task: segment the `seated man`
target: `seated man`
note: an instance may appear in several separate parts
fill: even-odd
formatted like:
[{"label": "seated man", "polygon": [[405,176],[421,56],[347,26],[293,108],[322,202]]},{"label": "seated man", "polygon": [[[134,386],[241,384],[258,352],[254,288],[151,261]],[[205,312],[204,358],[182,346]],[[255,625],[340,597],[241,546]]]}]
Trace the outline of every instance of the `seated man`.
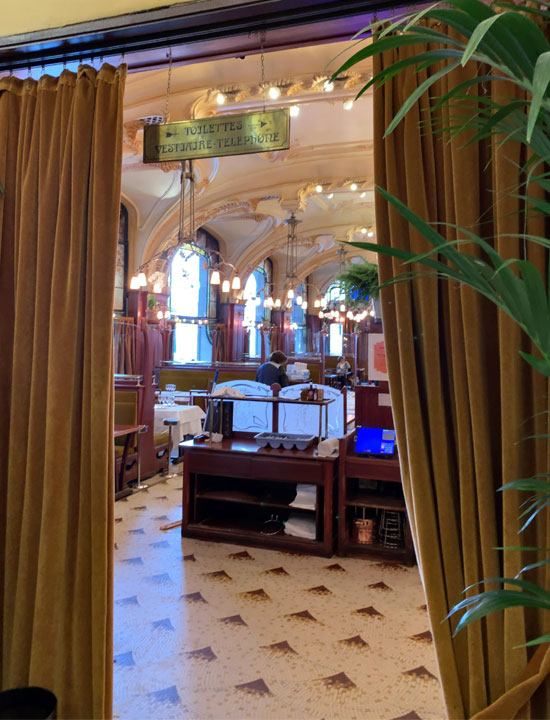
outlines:
[{"label": "seated man", "polygon": [[260,365],[256,374],[255,381],[270,386],[275,383],[279,383],[283,388],[289,385],[288,377],[285,371],[285,365],[288,359],[282,351],[276,351],[271,354],[270,360]]}]

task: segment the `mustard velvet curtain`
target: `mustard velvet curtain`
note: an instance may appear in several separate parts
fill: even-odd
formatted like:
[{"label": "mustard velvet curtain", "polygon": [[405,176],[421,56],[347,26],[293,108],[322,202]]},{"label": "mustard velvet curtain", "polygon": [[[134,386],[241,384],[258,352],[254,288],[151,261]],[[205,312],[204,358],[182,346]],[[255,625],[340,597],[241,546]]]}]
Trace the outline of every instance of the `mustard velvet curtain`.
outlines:
[{"label": "mustard velvet curtain", "polygon": [[[533,349],[512,321],[471,290],[431,277],[400,284],[382,291],[383,320],[393,406],[407,505],[425,589],[448,715],[452,718],[477,717],[509,718],[550,716],[545,684],[550,664],[546,645],[536,651],[514,647],[548,631],[548,617],[516,607],[492,616],[451,637],[458,618],[442,622],[467,586],[484,578],[513,577],[521,567],[541,557],[497,550],[498,546],[536,545],[550,548],[548,519],[544,512],[530,530],[518,537],[521,496],[514,492],[496,492],[503,483],[549,470],[548,442],[521,439],[548,431],[548,388],[544,377],[533,373],[517,351]],[[419,121],[427,118],[428,97],[424,97],[392,135],[383,140],[384,130],[407,96],[426,78],[425,72],[401,73],[374,94],[375,180],[430,222],[460,224],[489,239],[505,257],[528,257],[547,277],[548,255],[541,247],[530,245],[526,250],[504,234],[519,232],[525,219],[529,231],[548,237],[545,217],[524,218],[508,193],[520,184],[516,162],[524,161],[519,147],[508,144],[499,151],[490,141],[464,148],[465,137],[450,141],[419,128]],[[378,196],[376,200],[377,242],[420,252],[432,247]],[[407,270],[397,260],[380,255],[380,273],[382,282]],[[406,48],[374,58],[374,73],[408,54],[419,48]],[[451,83],[463,81],[472,70],[466,67],[433,87],[431,97],[442,96]],[[547,566],[525,577],[549,588]],[[437,229],[451,241],[458,236],[452,228],[441,225]],[[512,89],[499,83],[500,100],[510,96]]]},{"label": "mustard velvet curtain", "polygon": [[112,316],[121,172],[122,103],[125,69],[106,65],[99,71],[83,65],[76,74],[64,70],[59,78],[44,76],[38,81],[8,77],[0,80],[0,180],[6,191],[0,201],[0,335],[2,346],[0,369],[0,629],[2,688],[39,684],[57,694],[59,718],[110,718],[112,711],[113,434]]}]

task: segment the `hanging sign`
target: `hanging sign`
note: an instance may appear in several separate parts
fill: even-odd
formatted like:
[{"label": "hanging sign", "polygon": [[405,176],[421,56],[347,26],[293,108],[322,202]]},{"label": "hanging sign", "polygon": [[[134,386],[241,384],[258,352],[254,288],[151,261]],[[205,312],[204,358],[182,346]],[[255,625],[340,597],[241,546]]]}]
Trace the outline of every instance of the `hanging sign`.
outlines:
[{"label": "hanging sign", "polygon": [[256,113],[247,113],[171,123],[145,126],[144,130],[143,163],[170,162],[184,160],[245,154],[288,149],[290,144],[290,122],[288,108],[272,111]]}]

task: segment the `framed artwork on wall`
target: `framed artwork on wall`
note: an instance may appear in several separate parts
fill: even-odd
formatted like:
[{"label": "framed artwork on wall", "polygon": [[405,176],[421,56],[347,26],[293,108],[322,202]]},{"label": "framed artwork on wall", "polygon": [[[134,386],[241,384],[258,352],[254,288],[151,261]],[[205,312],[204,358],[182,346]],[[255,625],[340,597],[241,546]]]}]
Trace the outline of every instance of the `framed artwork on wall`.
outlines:
[{"label": "framed artwork on wall", "polygon": [[383,333],[369,333],[368,338],[368,381],[388,381],[384,336]]}]

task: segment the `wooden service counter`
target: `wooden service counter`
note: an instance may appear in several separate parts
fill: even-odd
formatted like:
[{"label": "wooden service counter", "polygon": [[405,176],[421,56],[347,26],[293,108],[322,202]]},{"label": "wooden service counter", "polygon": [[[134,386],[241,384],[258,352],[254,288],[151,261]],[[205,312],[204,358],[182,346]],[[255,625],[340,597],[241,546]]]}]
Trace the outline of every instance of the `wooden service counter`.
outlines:
[{"label": "wooden service counter", "polygon": [[[402,489],[399,460],[397,456],[390,458],[358,456],[353,449],[353,432],[341,441],[340,450],[338,488],[338,554],[381,558],[411,565],[415,563],[415,553]],[[400,539],[394,546],[382,540],[380,526],[384,511],[389,511],[398,522]],[[356,521],[368,516],[372,518],[376,517],[376,527],[374,541],[368,544],[361,543],[355,536],[354,527]]]},{"label": "wooden service counter", "polygon": [[[184,452],[183,509],[182,535],[190,537],[330,556],[334,549],[333,525],[334,513],[334,492],[338,461],[337,457],[316,457],[316,442],[304,451],[266,448],[260,448],[249,433],[235,433],[233,437],[224,439],[221,443],[194,440],[179,444]],[[283,533],[271,534],[270,518],[286,519],[289,512],[313,520],[315,525],[315,540]],[[289,505],[289,498],[293,498],[294,488],[299,483],[314,486],[315,508],[301,509]]]}]

